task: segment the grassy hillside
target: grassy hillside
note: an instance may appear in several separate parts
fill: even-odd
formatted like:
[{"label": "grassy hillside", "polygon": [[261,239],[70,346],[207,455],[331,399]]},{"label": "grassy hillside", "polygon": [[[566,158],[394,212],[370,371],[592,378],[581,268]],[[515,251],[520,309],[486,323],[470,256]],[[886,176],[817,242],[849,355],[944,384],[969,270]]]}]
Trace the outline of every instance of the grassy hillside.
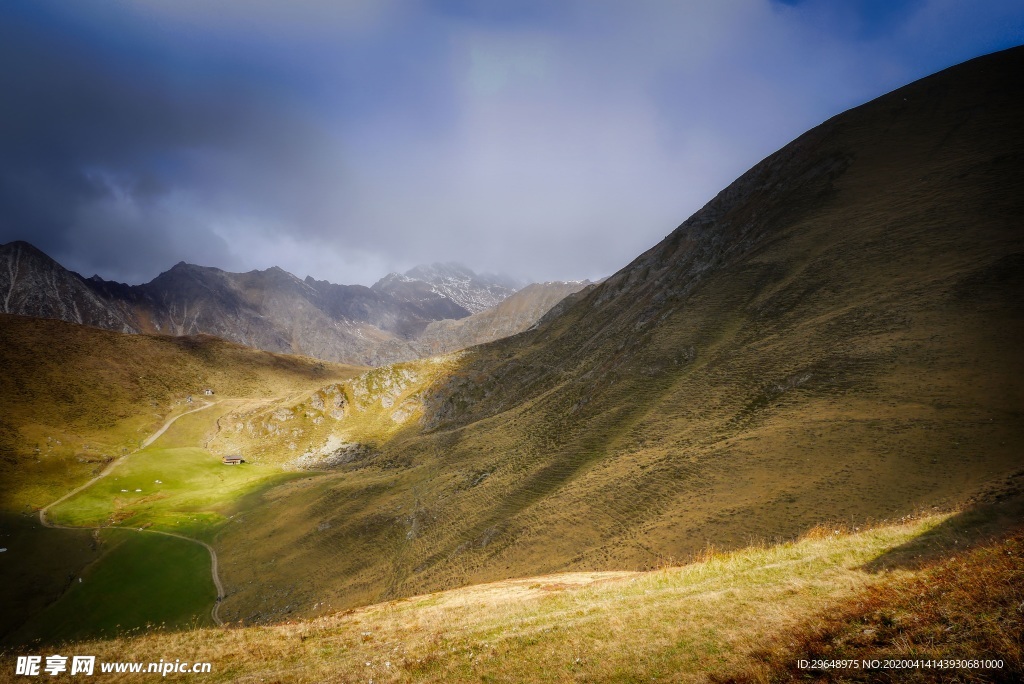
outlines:
[{"label": "grassy hillside", "polygon": [[423,396],[425,389],[453,371],[460,356],[455,354],[384,366],[370,370],[349,381],[327,384],[312,391],[286,394],[264,402],[246,402],[224,405],[228,410],[217,423],[218,429],[205,443],[216,453],[242,452],[253,462],[279,464],[288,469],[321,469],[340,462],[363,459],[377,452],[380,446],[388,442],[400,443],[406,437],[418,435],[423,414]]},{"label": "grassy hillside", "polygon": [[[272,489],[243,525],[229,526],[219,539],[233,581],[223,612],[232,619],[263,620],[349,606],[449,587],[545,572],[651,568],[692,553],[710,542],[730,549],[757,538],[796,536],[828,517],[856,524],[962,500],[992,481],[1021,469],[1024,312],[1024,139],[1015,132],[1024,115],[1024,49],[971,61],[827,121],[755,167],[655,247],[600,285],[577,295],[535,329],[446,360],[443,372],[412,374],[397,396],[383,384],[362,412],[351,412],[331,430],[338,440],[366,447],[338,455],[333,474]],[[406,399],[409,418],[399,427],[393,417]]]},{"label": "grassy hillside", "polygon": [[[499,682],[780,681],[827,672],[795,669],[800,658],[993,658],[1004,662],[1000,670],[917,670],[922,681],[977,679],[1011,681],[1024,675],[1024,616],[1020,615],[1022,559],[1019,498],[955,514],[938,514],[871,529],[841,531],[831,526],[816,528],[799,540],[727,553],[705,550],[696,562],[644,572],[578,572],[512,580],[438,593],[272,626],[159,633],[75,644],[76,652],[96,654],[99,661],[156,662],[160,657],[212,663],[212,671],[184,681],[391,682]],[[844,670],[831,676],[875,681],[891,673]],[[111,681],[127,681],[132,675],[107,675]],[[832,648],[820,645],[830,639],[841,644]]]},{"label": "grassy hillside", "polygon": [[260,352],[207,336],[179,338],[122,334],[55,321],[4,315],[0,316],[0,355],[5,372],[0,375],[0,395],[6,401],[0,424],[0,511],[24,513],[49,503],[95,474],[116,456],[134,449],[172,414],[188,409],[184,398],[193,394],[198,407],[203,389],[212,387],[215,399],[275,397],[351,377],[358,369],[304,358]]},{"label": "grassy hillside", "polygon": [[[198,538],[211,538],[244,495],[288,476],[270,468],[225,469],[203,446],[217,433],[217,420],[227,411],[285,396],[304,396],[325,384],[351,378],[359,369],[255,351],[210,337],[178,338],[126,335],[55,321],[0,315],[0,353],[5,371],[0,375],[0,395],[6,402],[0,418],[0,547],[7,549],[0,557],[0,637],[8,642],[34,638],[56,639],[153,624],[184,625],[208,619],[215,593],[210,580],[210,561],[204,549],[190,541],[110,530],[41,528],[36,512],[112,466],[108,476],[50,510],[50,519],[58,524],[162,529]],[[163,422],[201,404],[203,399],[218,402],[207,410],[181,417],[147,450],[133,453]],[[211,398],[200,395],[208,386],[216,392]],[[114,460],[131,453],[123,463]]]}]

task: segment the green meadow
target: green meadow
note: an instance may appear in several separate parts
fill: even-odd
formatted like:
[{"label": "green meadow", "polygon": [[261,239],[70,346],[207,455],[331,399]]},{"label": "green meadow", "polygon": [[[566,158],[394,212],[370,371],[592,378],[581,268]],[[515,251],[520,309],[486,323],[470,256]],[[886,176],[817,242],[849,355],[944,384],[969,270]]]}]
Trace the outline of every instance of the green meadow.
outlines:
[{"label": "green meadow", "polygon": [[217,594],[210,579],[210,558],[204,547],[190,541],[152,533],[144,534],[128,530],[106,529],[98,532],[100,556],[69,581],[69,587],[60,599],[32,617],[17,632],[18,642],[29,643],[37,640],[49,644],[99,636],[110,637],[152,627],[177,628],[212,625],[210,610]]},{"label": "green meadow", "polygon": [[[253,497],[246,496],[298,475],[267,466],[247,463],[229,467],[207,449],[183,444],[202,444],[221,411],[220,406],[180,418],[152,445],[126,457],[103,478],[47,511],[47,521],[60,528],[35,531],[56,539],[92,538],[90,545],[60,571],[62,586],[49,593],[59,596],[12,633],[15,641],[25,643],[39,639],[49,643],[107,636],[156,627],[174,629],[212,625],[211,610],[218,595],[211,578],[211,557],[200,542],[212,542],[222,526]],[[44,547],[31,557],[22,558],[19,567],[52,556]],[[168,532],[188,539],[156,533]]]},{"label": "green meadow", "polygon": [[54,524],[75,527],[119,526],[167,531],[210,542],[231,514],[237,498],[290,476],[274,468],[249,464],[227,466],[205,449],[192,447],[160,448],[150,447],[129,457],[106,477],[52,509],[48,517]]}]

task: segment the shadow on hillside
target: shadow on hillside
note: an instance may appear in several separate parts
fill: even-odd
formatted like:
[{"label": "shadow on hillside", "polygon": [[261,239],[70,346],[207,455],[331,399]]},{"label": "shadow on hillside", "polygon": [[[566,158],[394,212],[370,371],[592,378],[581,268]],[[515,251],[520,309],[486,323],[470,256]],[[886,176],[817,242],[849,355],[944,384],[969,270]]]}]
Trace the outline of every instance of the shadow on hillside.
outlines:
[{"label": "shadow on hillside", "polygon": [[1024,471],[1019,471],[1004,482],[997,491],[991,492],[980,502],[954,515],[934,528],[906,543],[886,552],[864,565],[861,569],[873,573],[896,569],[920,569],[934,564],[950,556],[1006,537],[1024,527]]}]

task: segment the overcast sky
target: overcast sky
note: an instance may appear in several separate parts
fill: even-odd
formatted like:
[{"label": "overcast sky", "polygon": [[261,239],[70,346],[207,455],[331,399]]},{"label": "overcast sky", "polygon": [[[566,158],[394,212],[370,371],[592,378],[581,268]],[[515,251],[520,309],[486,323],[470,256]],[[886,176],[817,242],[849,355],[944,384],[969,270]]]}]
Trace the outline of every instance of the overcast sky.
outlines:
[{"label": "overcast sky", "polygon": [[369,285],[385,273],[432,261],[459,261],[476,270],[502,271],[532,280],[595,278],[610,274],[658,241],[745,170],[804,131],[829,117],[927,74],[984,53],[1024,43],[1024,2],[974,0],[686,0],[522,0],[515,2],[458,0],[226,1],[4,0],[0,7],[0,240],[27,239],[76,272],[134,283],[147,281],[180,260],[238,271],[278,265],[300,276]]}]

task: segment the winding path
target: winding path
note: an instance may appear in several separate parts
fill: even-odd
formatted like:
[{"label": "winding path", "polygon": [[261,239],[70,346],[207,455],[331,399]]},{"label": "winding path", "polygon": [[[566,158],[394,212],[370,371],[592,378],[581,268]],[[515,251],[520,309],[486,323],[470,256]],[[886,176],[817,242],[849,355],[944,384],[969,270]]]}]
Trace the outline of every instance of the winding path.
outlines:
[{"label": "winding path", "polygon": [[[207,402],[202,406],[182,413],[168,420],[154,433],[144,440],[138,450],[121,456],[111,462],[95,477],[39,510],[39,521],[46,528],[75,530],[92,529],[103,529],[102,525],[90,527],[58,525],[49,521],[46,516],[48,509],[66,500],[89,487],[107,475],[128,457],[149,446],[157,439],[179,418],[214,406],[218,402]],[[211,615],[216,625],[220,626],[224,624],[219,615],[219,607],[224,595],[224,589],[219,577],[217,553],[212,546],[203,541],[172,532],[150,529],[120,527],[116,529],[125,529],[158,534],[177,538],[201,545],[208,551],[211,559],[211,576],[216,589],[217,595]]]},{"label": "winding path", "polygon": [[151,529],[142,530],[144,531],[177,538],[196,543],[202,546],[209,552],[211,560],[211,576],[217,592],[217,596],[210,616],[219,627],[224,624],[219,615],[219,607],[224,595],[224,588],[219,578],[218,569],[218,558],[216,552],[211,545],[206,542],[175,533]]}]

